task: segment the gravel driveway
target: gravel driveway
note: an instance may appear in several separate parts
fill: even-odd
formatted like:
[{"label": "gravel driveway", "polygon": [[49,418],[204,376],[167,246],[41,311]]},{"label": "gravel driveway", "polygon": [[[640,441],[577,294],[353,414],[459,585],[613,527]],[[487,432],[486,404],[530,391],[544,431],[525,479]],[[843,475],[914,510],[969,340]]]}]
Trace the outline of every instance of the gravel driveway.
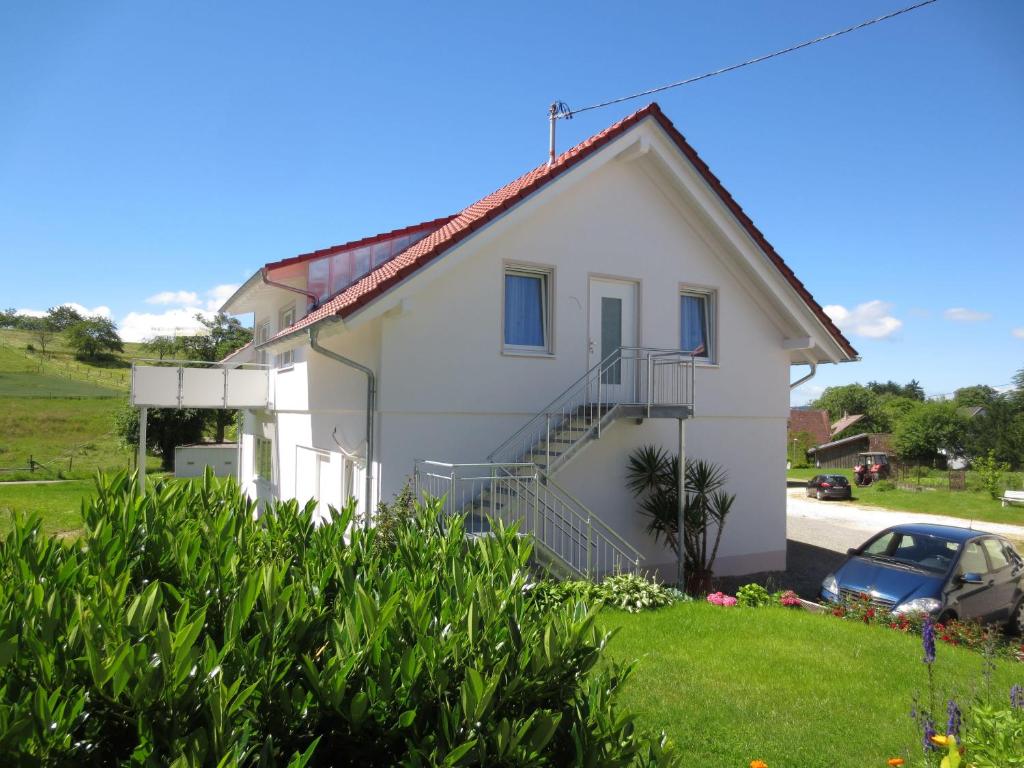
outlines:
[{"label": "gravel driveway", "polygon": [[[742,584],[757,582],[769,589],[793,589],[803,598],[816,600],[822,579],[845,561],[847,549],[858,546],[873,534],[890,526],[910,522],[970,526],[970,522],[959,518],[881,509],[850,502],[820,501],[807,497],[804,487],[794,487],[787,490],[787,570],[757,573],[741,577],[724,577],[715,580],[715,587],[731,593]],[[1024,526],[981,522],[975,527],[1024,543]]]}]

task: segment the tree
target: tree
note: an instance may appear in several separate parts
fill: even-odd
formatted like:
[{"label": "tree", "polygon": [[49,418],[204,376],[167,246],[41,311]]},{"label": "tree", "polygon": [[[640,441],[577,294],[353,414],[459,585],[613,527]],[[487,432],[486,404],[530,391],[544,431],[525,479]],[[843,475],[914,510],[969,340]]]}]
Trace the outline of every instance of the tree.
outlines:
[{"label": "tree", "polygon": [[64,331],[81,322],[86,319],[79,312],[69,305],[59,305],[54,307],[49,308],[46,316],[46,320],[53,329],[59,332]]},{"label": "tree", "polygon": [[[205,413],[201,410],[189,409],[156,408],[148,410],[147,425],[147,447],[160,455],[162,470],[174,471],[174,448],[179,445],[198,442],[202,437],[206,419]],[[139,411],[127,403],[114,414],[114,431],[121,443],[129,448],[138,446],[139,432]]]},{"label": "tree", "polygon": [[1017,412],[1010,397],[1006,396],[996,396],[985,408],[984,412],[968,420],[965,439],[965,449],[968,456],[975,457],[984,456],[991,453],[996,461],[1008,463],[1015,467],[1024,465],[1024,414]]},{"label": "tree", "polygon": [[65,334],[67,342],[76,352],[76,358],[95,359],[103,354],[123,351],[123,344],[117,332],[115,323],[108,318],[98,317],[89,317],[69,327]]},{"label": "tree", "polygon": [[44,317],[32,331],[32,337],[37,343],[42,354],[45,355],[47,346],[55,334],[55,331]]},{"label": "tree", "polygon": [[867,383],[866,388],[869,389],[879,395],[889,395],[901,397],[919,401],[924,401],[925,397],[924,390],[915,378],[905,385],[901,385],[891,380],[884,383],[872,381]]},{"label": "tree", "polygon": [[999,397],[999,393],[992,387],[984,384],[979,384],[957,389],[954,393],[954,402],[960,407],[973,407],[978,406],[989,407]]},{"label": "tree", "polygon": [[178,341],[187,359],[214,362],[222,359],[252,340],[252,331],[242,326],[241,321],[218,312],[211,320],[198,313],[195,317],[205,328],[205,332],[193,336],[181,337]]},{"label": "tree", "polygon": [[876,428],[877,413],[880,401],[879,395],[867,387],[859,384],[851,384],[837,387],[828,387],[813,404],[814,408],[822,408],[828,411],[830,420],[834,422],[846,415],[862,414],[866,417],[857,425],[858,431],[882,431]]},{"label": "tree", "polygon": [[[248,343],[252,340],[252,331],[246,328],[235,318],[230,317],[223,313],[217,313],[213,319],[207,319],[198,313],[195,317],[207,329],[205,333],[178,339],[179,348],[186,359],[216,362]],[[219,409],[210,412],[215,432],[215,442],[223,442],[227,425],[231,423],[234,417],[234,411]]]},{"label": "tree", "polygon": [[894,430],[893,444],[898,456],[907,461],[922,463],[931,462],[943,451],[948,455],[963,455],[967,424],[967,420],[958,412],[955,403],[946,401],[927,401],[918,404],[897,423]]},{"label": "tree", "polygon": [[161,361],[166,356],[171,356],[177,353],[181,346],[180,340],[174,336],[164,335],[159,335],[151,338],[143,344],[143,349],[149,354],[155,354]]}]

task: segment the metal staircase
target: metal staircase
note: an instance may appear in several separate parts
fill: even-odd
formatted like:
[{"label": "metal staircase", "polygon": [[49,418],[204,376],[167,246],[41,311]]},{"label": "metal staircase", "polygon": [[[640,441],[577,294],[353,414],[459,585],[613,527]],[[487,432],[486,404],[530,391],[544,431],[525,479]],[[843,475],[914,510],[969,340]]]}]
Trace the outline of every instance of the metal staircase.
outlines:
[{"label": "metal staircase", "polygon": [[622,347],[611,353],[539,412],[488,456],[490,462],[531,462],[549,474],[556,471],[618,419],[671,418],[689,418],[693,412],[693,358],[691,354],[674,350],[634,347]]},{"label": "metal staircase", "polygon": [[623,346],[598,363],[491,453],[484,464],[456,464],[427,460],[415,463],[416,491],[444,499],[444,514],[463,516],[468,535],[488,534],[491,520],[518,524],[520,534],[533,536],[535,557],[552,570],[569,576],[595,579],[610,573],[639,570],[643,555],[570,493],[556,483],[551,476],[619,419],[689,418],[693,410],[693,356],[681,351]]}]

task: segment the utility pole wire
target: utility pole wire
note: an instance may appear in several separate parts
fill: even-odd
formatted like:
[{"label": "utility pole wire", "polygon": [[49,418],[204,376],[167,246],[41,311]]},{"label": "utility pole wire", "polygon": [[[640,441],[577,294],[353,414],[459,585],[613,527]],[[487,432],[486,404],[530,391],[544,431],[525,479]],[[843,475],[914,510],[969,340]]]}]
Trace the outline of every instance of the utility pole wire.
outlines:
[{"label": "utility pole wire", "polygon": [[577,114],[624,102],[696,82],[758,63],[828,40],[856,31],[918,9],[938,1],[936,0],[924,0],[915,4],[828,34],[770,53],[746,61],[682,80],[622,97],[576,109],[572,109],[553,115],[557,119],[570,118]]}]

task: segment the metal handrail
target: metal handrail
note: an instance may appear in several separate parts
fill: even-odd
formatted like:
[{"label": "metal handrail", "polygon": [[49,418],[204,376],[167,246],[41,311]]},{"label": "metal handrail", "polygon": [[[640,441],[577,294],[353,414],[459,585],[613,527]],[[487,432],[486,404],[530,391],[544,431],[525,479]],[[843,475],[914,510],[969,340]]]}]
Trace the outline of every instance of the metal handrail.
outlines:
[{"label": "metal handrail", "polygon": [[[419,459],[415,464],[414,477],[418,494],[426,486],[444,499],[445,514],[472,514],[477,510],[489,511],[494,519],[522,520],[525,525],[523,532],[532,536],[548,551],[576,573],[590,577],[624,567],[637,568],[644,556],[606,523],[588,509],[580,500],[545,476],[535,464],[527,462],[483,463],[458,463]],[[504,496],[512,506],[500,513],[495,506]],[[531,472],[519,474],[525,467]]]},{"label": "metal handrail", "polygon": [[183,360],[166,358],[162,359],[158,358],[132,358],[132,364],[133,368],[136,364],[143,363],[156,363],[162,366],[169,367],[185,367],[200,366],[225,367],[231,366],[232,369],[238,368],[249,367],[260,369],[270,369],[271,365],[256,363],[239,363],[233,365],[220,361]]},{"label": "metal handrail", "polygon": [[586,505],[570,492],[553,480],[550,476],[542,472],[543,482],[554,489],[577,507],[577,514],[585,514],[591,517],[604,532],[608,536],[614,539],[632,554],[637,561],[646,557],[601,518],[593,513]]},{"label": "metal handrail", "polygon": [[[543,423],[547,437],[547,443],[550,448],[550,433],[552,417],[564,417],[570,404],[574,407],[595,406],[599,418],[604,407],[622,404],[647,406],[649,412],[654,400],[654,378],[652,374],[655,359],[676,356],[680,365],[689,365],[689,376],[685,388],[690,394],[675,398],[679,404],[692,406],[694,356],[692,352],[675,349],[623,346],[614,350],[575,381],[488,455],[488,461],[494,462],[498,457],[531,431],[538,434]],[[627,366],[631,361],[634,365],[633,370],[637,380],[634,384],[632,402],[605,400],[602,390],[618,384],[610,385],[604,381],[605,374],[617,366]],[[648,372],[646,397],[640,397],[639,371],[636,365],[646,358]],[[591,397],[592,388],[596,385],[596,402]],[[628,353],[635,353],[634,357],[628,357]],[[600,423],[597,428],[600,435]]]}]

